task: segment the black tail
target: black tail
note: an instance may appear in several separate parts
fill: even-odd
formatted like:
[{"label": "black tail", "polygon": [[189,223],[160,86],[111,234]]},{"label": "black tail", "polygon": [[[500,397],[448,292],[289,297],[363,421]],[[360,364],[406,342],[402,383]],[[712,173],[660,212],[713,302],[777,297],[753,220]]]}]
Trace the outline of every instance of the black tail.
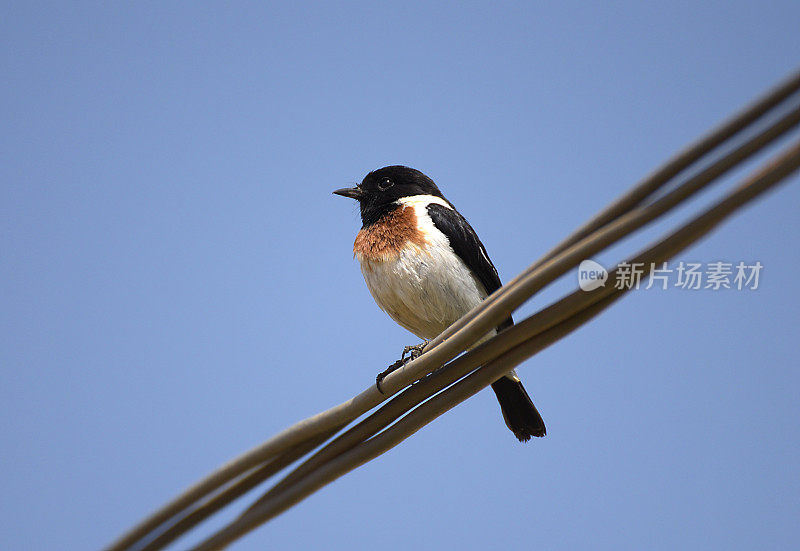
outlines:
[{"label": "black tail", "polygon": [[546,433],[546,428],[543,420],[521,382],[505,375],[491,385],[499,401],[505,422],[508,427],[521,442],[527,442],[532,436],[543,437]]}]

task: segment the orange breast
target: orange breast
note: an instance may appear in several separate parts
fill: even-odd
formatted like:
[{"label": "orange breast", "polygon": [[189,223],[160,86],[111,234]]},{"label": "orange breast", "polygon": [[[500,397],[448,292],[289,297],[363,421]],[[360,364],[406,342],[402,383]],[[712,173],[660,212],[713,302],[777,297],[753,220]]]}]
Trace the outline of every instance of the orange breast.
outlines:
[{"label": "orange breast", "polygon": [[374,262],[387,261],[397,258],[401,250],[410,243],[422,246],[427,242],[424,235],[419,229],[417,223],[417,217],[413,207],[401,206],[385,216],[379,221],[360,230],[356,237],[354,245],[354,254],[362,261]]}]

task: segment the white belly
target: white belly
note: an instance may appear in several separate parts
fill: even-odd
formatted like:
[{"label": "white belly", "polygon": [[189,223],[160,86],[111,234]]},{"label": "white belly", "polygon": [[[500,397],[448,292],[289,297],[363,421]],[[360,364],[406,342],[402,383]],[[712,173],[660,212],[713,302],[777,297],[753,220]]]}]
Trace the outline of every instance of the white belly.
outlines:
[{"label": "white belly", "polygon": [[459,257],[454,253],[447,242],[436,239],[422,247],[412,244],[407,245],[394,259],[376,261],[357,256],[367,285],[377,304],[397,323],[421,338],[431,340],[487,296],[482,286]]}]

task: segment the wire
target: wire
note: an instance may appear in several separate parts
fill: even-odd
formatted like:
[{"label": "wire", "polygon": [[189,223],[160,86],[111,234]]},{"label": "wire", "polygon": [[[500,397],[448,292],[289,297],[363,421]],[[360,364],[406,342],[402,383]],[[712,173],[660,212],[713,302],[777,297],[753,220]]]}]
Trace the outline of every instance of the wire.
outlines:
[{"label": "wire", "polygon": [[[511,327],[507,332],[529,333],[529,337],[520,344],[508,350],[413,410],[388,429],[342,454],[313,467],[306,476],[299,477],[290,484],[276,486],[277,492],[271,491],[240,517],[196,547],[194,551],[208,551],[220,549],[293,505],[325,485],[395,446],[442,414],[475,394],[539,351],[564,337],[593,318],[631,289],[627,287],[620,288],[599,289],[585,306],[573,305],[574,311],[565,320],[543,332],[531,325]],[[644,263],[645,276],[651,266],[665,261],[703,237],[737,210],[782,181],[800,168],[800,140],[766,167],[752,175],[739,187],[713,206],[629,262]],[[374,414],[373,419],[378,418],[391,403]]]},{"label": "wire", "polygon": [[[800,122],[800,72],[796,73],[750,106],[684,150],[573,233],[543,257],[433,340],[422,355],[386,377],[382,383],[383,394],[373,385],[346,402],[293,425],[257,447],[228,462],[140,522],[108,547],[108,551],[140,549],[160,549],[225,505],[313,449],[389,397],[401,392],[389,403],[318,451],[258,500],[242,517],[218,534],[223,542],[231,534],[242,534],[242,526],[255,526],[286,508],[317,482],[327,483],[325,476],[356,468],[352,460],[375,448],[374,441],[387,442],[385,435],[410,425],[408,419],[418,419],[444,396],[460,396],[466,380],[483,382],[485,374],[506,373],[519,353],[549,345],[587,321],[621,296],[604,289],[598,293],[576,292],[457,358],[545,285],[567,272],[583,259],[593,255],[668,212],[787,133]],[[725,145],[729,150],[692,176],[686,176],[674,188],[656,199],[651,199],[662,188]],[[770,114],[774,119],[766,128],[747,139],[742,136]],[[438,369],[434,375],[406,389],[409,384]],[[708,232],[695,224],[696,239]],[[773,175],[781,172],[771,164]],[[773,116],[783,106],[783,115]],[[385,428],[411,410],[403,419]]]}]

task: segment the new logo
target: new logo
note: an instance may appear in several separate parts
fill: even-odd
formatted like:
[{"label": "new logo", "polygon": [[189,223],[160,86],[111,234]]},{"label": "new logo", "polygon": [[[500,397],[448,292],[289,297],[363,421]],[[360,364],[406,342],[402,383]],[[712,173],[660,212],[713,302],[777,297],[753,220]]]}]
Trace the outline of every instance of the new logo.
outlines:
[{"label": "new logo", "polygon": [[581,262],[578,269],[578,283],[580,288],[584,291],[591,291],[604,286],[608,278],[608,272],[602,265],[592,260],[587,259]]}]

